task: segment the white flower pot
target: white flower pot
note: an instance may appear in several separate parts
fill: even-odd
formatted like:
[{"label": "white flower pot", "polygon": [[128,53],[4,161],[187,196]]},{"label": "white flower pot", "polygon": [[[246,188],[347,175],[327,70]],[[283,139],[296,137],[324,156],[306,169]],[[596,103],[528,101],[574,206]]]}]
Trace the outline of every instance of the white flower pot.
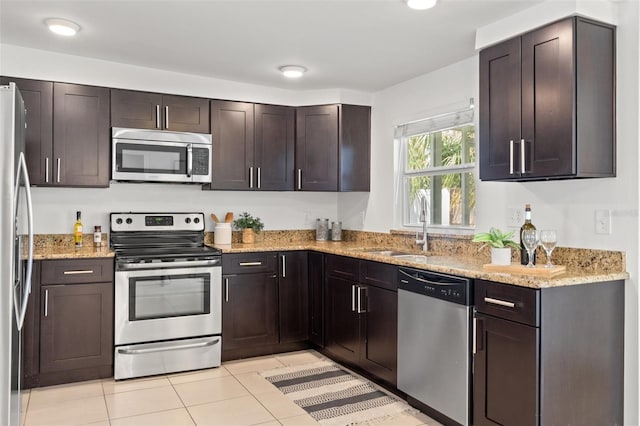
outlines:
[{"label": "white flower pot", "polygon": [[491,250],[491,263],[495,265],[511,265],[511,247],[500,248],[496,248],[492,247]]}]

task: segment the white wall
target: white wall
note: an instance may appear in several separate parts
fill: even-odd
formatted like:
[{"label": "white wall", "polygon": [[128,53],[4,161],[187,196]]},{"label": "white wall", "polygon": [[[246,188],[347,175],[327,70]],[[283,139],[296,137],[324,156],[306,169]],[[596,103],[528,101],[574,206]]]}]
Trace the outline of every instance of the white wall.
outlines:
[{"label": "white wall", "polygon": [[[492,226],[508,229],[508,208],[523,208],[525,203],[532,203],[533,221],[538,228],[555,228],[559,230],[559,242],[560,246],[621,250],[627,253],[627,270],[632,278],[626,282],[625,307],[625,425],[640,425],[638,410],[638,301],[639,220],[638,216],[639,196],[639,108],[640,42],[638,30],[640,19],[640,8],[636,1],[618,2],[617,59],[617,178],[519,183],[477,182],[477,199],[476,214],[478,230],[486,230]],[[475,97],[477,106],[478,80],[478,60],[477,56],[389,88],[375,94],[372,117],[372,170],[370,194],[338,194],[338,212],[346,227],[384,232],[401,228],[401,221],[394,213],[394,164],[393,126],[405,122],[434,115],[464,104],[469,97]],[[612,235],[595,234],[595,213],[596,209],[612,209]],[[359,222],[359,212],[366,210],[366,218],[363,226]]]}]

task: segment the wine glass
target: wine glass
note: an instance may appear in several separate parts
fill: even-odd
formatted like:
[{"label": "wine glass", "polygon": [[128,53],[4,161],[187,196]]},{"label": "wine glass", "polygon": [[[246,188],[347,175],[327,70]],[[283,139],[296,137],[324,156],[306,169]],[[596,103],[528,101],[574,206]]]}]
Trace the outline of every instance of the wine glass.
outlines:
[{"label": "wine glass", "polygon": [[553,266],[551,260],[551,255],[556,245],[557,241],[557,235],[555,230],[541,230],[540,233],[540,242],[547,255],[547,262],[545,266],[546,268],[550,268]]},{"label": "wine glass", "polygon": [[529,268],[534,268],[535,266],[532,261],[534,252],[538,244],[538,235],[536,229],[527,229],[522,232],[521,239],[522,237],[522,242],[527,251],[528,255],[528,264],[525,266]]}]

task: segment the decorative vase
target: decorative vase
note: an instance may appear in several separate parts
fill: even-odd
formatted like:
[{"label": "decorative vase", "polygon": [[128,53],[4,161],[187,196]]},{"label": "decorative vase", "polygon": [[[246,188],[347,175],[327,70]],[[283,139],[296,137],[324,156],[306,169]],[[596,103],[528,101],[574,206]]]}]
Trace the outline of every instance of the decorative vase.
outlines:
[{"label": "decorative vase", "polygon": [[242,242],[246,244],[251,244],[255,243],[255,233],[252,228],[244,228],[242,231]]},{"label": "decorative vase", "polygon": [[497,248],[491,247],[491,263],[495,265],[511,265],[511,248],[507,247],[503,248]]}]

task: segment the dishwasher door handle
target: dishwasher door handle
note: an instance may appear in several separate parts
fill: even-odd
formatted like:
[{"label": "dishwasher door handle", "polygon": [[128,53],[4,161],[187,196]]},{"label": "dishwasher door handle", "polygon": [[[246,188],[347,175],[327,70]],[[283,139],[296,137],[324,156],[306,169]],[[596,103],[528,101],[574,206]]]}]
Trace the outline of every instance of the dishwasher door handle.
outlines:
[{"label": "dishwasher door handle", "polygon": [[454,284],[456,283],[438,282],[432,281],[409,274],[402,270],[399,270],[400,273],[408,277],[409,279],[417,281],[421,283],[429,284],[434,285],[447,285]]}]

